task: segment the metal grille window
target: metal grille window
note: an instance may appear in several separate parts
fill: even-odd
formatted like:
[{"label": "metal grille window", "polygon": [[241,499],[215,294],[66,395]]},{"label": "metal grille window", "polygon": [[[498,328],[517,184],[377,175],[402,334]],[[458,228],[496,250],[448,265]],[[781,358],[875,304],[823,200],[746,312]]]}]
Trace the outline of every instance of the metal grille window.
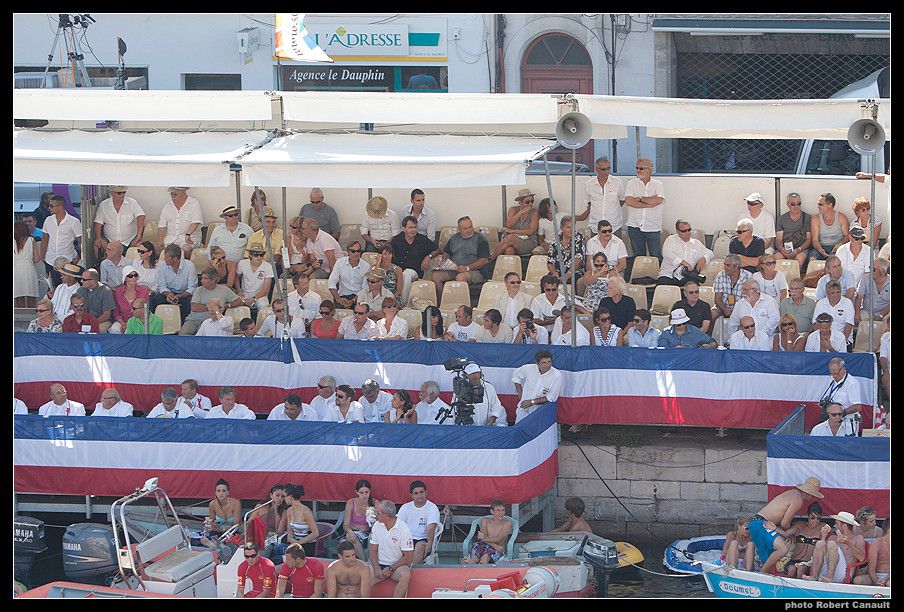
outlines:
[{"label": "metal grille window", "polygon": [[[679,53],[677,64],[677,97],[715,99],[824,99],[851,83],[889,64],[889,55],[728,53]],[[802,140],[678,139],[678,172],[791,173],[795,171]]]}]

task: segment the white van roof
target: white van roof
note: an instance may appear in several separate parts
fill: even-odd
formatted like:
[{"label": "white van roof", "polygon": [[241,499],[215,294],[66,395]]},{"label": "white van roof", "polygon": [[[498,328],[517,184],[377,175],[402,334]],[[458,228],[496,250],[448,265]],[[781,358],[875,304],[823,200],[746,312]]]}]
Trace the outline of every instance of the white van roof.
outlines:
[{"label": "white van roof", "polygon": [[888,97],[887,91],[884,96],[880,95],[880,80],[884,80],[887,84],[888,77],[882,73],[887,73],[890,69],[886,67],[872,73],[866,77],[848,85],[831,96],[831,98],[841,98],[854,99],[873,98]]}]

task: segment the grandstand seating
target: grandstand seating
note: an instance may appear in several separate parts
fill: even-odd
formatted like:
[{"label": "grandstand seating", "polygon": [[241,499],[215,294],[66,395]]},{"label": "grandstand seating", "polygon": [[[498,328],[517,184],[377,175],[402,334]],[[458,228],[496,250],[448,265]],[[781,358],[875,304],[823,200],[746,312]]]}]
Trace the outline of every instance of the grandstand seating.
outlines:
[{"label": "grandstand seating", "polygon": [[196,248],[192,250],[191,261],[195,268],[196,272],[200,275],[204,269],[210,265],[209,254],[207,248]]},{"label": "grandstand seating", "polygon": [[625,295],[632,298],[634,300],[636,308],[640,309],[641,308],[646,309],[648,306],[648,301],[646,287],[642,285],[628,284],[626,287]]},{"label": "grandstand seating", "polygon": [[413,338],[415,329],[420,327],[422,323],[422,314],[420,310],[409,308],[404,308],[398,311],[398,316],[405,320],[408,324],[408,338]]},{"label": "grandstand seating", "polygon": [[504,283],[499,281],[486,281],[483,285],[481,289],[480,295],[476,309],[482,312],[494,308],[497,300],[499,296],[506,292]]},{"label": "grandstand seating", "polygon": [[651,314],[656,315],[668,315],[671,310],[671,306],[682,298],[681,292],[681,288],[677,286],[667,285],[660,285],[655,288],[652,303],[650,310]]},{"label": "grandstand seating", "polygon": [[234,325],[234,331],[239,331],[240,329],[239,325],[242,319],[251,317],[251,309],[247,306],[238,306],[240,307],[228,308],[224,315],[232,317]]},{"label": "grandstand seating", "polygon": [[[860,323],[857,329],[853,351],[856,352],[878,352],[882,334],[888,329],[883,321],[871,321],[863,319]],[[873,326],[874,340],[874,345],[871,351],[869,348],[869,328],[871,322]]]},{"label": "grandstand seating", "polygon": [[776,259],[777,270],[784,273],[786,281],[790,282],[793,278],[800,278],[800,267],[799,262],[795,259]]},{"label": "grandstand seating", "polygon": [[340,235],[338,241],[343,250],[347,250],[348,246],[353,242],[358,241],[363,247],[365,243],[361,234],[361,228],[360,224],[342,224],[340,227]]},{"label": "grandstand seating", "polygon": [[222,224],[222,222],[210,222],[206,227],[206,233],[202,244],[206,247],[208,246],[211,238],[214,231],[218,225]]},{"label": "grandstand seating", "polygon": [[142,239],[144,241],[149,241],[156,245],[157,242],[157,233],[158,227],[156,223],[150,221],[146,221],[144,228]]},{"label": "grandstand seating", "polygon": [[731,237],[723,233],[714,236],[711,250],[712,250],[715,258],[724,259],[729,253],[729,245]]},{"label": "grandstand seating", "polygon": [[715,294],[713,286],[699,286],[700,290],[699,299],[709,304],[711,307],[714,306],[715,300]]},{"label": "grandstand seating", "polygon": [[524,280],[531,282],[538,283],[541,281],[542,277],[549,273],[548,270],[548,257],[545,255],[532,255],[529,260]]},{"label": "grandstand seating", "polygon": [[540,294],[542,290],[538,282],[522,281],[521,287],[521,291],[529,295],[533,298]]},{"label": "grandstand seating", "polygon": [[140,254],[138,252],[138,247],[129,247],[125,255],[125,259],[130,262],[140,258]]},{"label": "grandstand seating", "polygon": [[493,281],[503,281],[506,274],[514,272],[521,276],[521,260],[519,256],[513,255],[500,255],[496,260],[494,267],[492,278]]},{"label": "grandstand seating", "polygon": [[659,260],[655,257],[649,256],[637,256],[634,260],[630,278],[631,283],[637,284],[634,279],[646,278],[657,279],[659,274],[660,264]]},{"label": "grandstand seating", "polygon": [[154,313],[163,320],[163,335],[177,334],[181,328],[180,310],[178,305],[170,304],[159,304],[155,310]]},{"label": "grandstand seating", "polygon": [[375,252],[367,252],[361,254],[361,258],[373,268],[376,264],[376,260],[379,254]]},{"label": "grandstand seating", "polygon": [[811,259],[810,260],[807,265],[806,272],[808,274],[817,270],[823,270],[826,264],[825,260]]},{"label": "grandstand seating", "polygon": [[328,279],[317,279],[311,278],[309,282],[309,289],[319,294],[322,300],[329,300],[333,301],[334,299],[328,288]]},{"label": "grandstand seating", "polygon": [[256,326],[259,331],[265,320],[272,312],[272,308],[269,306],[259,309],[256,321]]},{"label": "grandstand seating", "polygon": [[713,259],[704,266],[703,273],[706,279],[704,284],[711,287],[714,285],[714,281],[717,274],[724,269],[724,259]]},{"label": "grandstand seating", "polygon": [[489,244],[489,251],[492,253],[499,243],[499,229],[495,226],[483,226],[475,228],[476,231],[482,234],[487,240]]},{"label": "grandstand seating", "polygon": [[439,235],[438,244],[438,249],[443,249],[450,238],[453,234],[457,232],[457,226],[446,226],[441,228]]},{"label": "grandstand seating", "polygon": [[413,304],[415,297],[425,301],[424,308],[428,305],[436,306],[436,288],[435,283],[431,280],[417,280],[412,283],[409,295],[409,305],[414,308]]},{"label": "grandstand seating", "polygon": [[467,282],[457,281],[448,281],[443,286],[443,290],[440,303],[440,309],[443,310],[453,311],[462,305],[471,305],[469,286]]}]

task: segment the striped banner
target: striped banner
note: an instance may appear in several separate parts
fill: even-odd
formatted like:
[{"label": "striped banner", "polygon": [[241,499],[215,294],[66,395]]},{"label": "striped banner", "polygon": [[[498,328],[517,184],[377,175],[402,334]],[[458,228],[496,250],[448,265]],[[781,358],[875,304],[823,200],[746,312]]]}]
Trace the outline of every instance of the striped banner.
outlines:
[{"label": "striped banner", "polygon": [[[444,401],[450,401],[452,375],[441,366],[448,358],[465,356],[481,365],[486,379],[494,385],[513,422],[516,401],[512,369],[534,361],[536,346],[404,341],[293,340],[217,338],[16,333],[14,337],[15,394],[33,410],[49,400],[48,389],[53,381],[66,384],[70,399],[84,403],[90,411],[99,400],[102,389],[114,384],[124,399],[145,412],[158,403],[160,391],[189,377],[199,381],[201,393],[216,401],[219,386],[236,387],[238,401],[265,415],[291,391],[309,402],[315,395],[318,378],[328,374],[357,389],[368,377],[377,380],[384,389],[417,392],[424,380],[438,381]],[[819,421],[817,402],[829,385],[828,362],[838,354],[683,349],[653,350],[632,348],[548,347],[563,375],[563,392],[558,403],[558,422],[569,424],[667,424],[714,427],[772,428],[800,404],[807,404],[807,428]],[[871,426],[876,364],[873,354],[843,354],[853,381],[859,384],[865,407],[862,414],[864,427]]]},{"label": "striped banner", "polygon": [[513,427],[442,427],[433,425],[357,424],[229,420],[153,419],[16,416],[14,442],[15,492],[122,496],[154,476],[173,498],[210,498],[218,478],[229,480],[233,497],[262,500],[275,482],[303,484],[307,499],[344,500],[353,495],[357,479],[370,479],[375,499],[409,500],[409,483],[416,478],[426,481],[434,502],[484,506],[497,497],[511,504],[526,501],[552,488],[558,473],[557,449],[558,439],[555,405],[550,402]]},{"label": "striped banner", "polygon": [[770,499],[813,476],[821,481],[820,491],[826,497],[820,501],[824,515],[837,514],[840,510],[854,513],[862,506],[872,506],[880,517],[889,517],[891,476],[890,463],[890,438],[830,437],[816,437],[770,433],[767,437],[767,471],[768,495]]}]

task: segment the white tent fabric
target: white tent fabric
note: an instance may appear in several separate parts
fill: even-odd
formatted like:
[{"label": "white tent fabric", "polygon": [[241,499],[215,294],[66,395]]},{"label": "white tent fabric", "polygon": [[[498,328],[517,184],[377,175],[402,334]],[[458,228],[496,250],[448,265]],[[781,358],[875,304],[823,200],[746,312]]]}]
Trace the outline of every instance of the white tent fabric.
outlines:
[{"label": "white tent fabric", "polygon": [[418,185],[431,188],[521,184],[525,182],[525,171],[527,163],[555,144],[553,140],[473,136],[424,136],[381,134],[294,134],[275,139],[238,160],[242,167],[241,177],[244,185],[301,187],[316,184],[323,187],[386,188],[410,184],[410,177],[416,176]]},{"label": "white tent fabric", "polygon": [[[549,94],[477,94],[350,92],[281,92],[283,103],[283,117],[291,125],[307,127],[343,126],[356,128],[359,123],[373,123],[375,131],[412,132],[440,132],[553,135],[558,117],[558,101]],[[612,125],[606,120],[594,124],[593,138],[625,138],[628,130],[622,125]]]},{"label": "white tent fabric", "polygon": [[271,119],[271,93],[259,91],[170,91],[166,90],[142,91],[57,89],[15,89],[13,93],[13,117],[17,119],[34,119],[76,121],[102,121],[106,120],[159,122],[166,121],[263,121]]},{"label": "white tent fabric", "polygon": [[266,131],[234,133],[132,133],[107,131],[97,132],[74,131],[54,132],[26,130],[13,130],[14,180],[21,182],[45,182],[79,184],[126,184],[146,186],[166,186],[177,185],[218,187],[230,185],[229,163],[253,147],[265,142],[269,135]]},{"label": "white tent fabric", "polygon": [[[850,125],[862,117],[858,100],[842,99],[813,100],[711,100],[577,95],[581,112],[587,115],[593,123],[605,121],[612,124],[646,126],[647,136],[658,138],[808,139],[846,140]],[[885,130],[887,139],[891,139],[891,99],[879,100],[880,107],[878,120]]]}]

